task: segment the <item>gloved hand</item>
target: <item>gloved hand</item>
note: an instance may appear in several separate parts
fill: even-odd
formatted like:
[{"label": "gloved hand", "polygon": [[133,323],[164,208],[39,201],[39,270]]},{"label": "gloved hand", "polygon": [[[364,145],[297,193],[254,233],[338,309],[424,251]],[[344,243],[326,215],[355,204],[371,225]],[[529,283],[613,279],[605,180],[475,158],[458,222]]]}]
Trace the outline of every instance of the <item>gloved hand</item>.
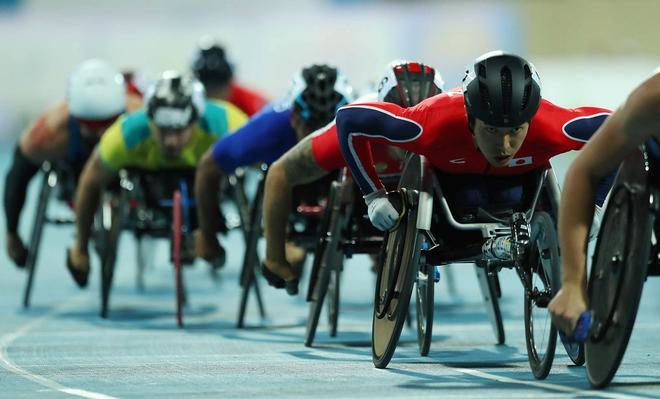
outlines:
[{"label": "gloved hand", "polygon": [[371,222],[375,227],[382,231],[390,230],[397,222],[399,218],[399,213],[388,199],[387,194],[384,189],[368,194],[363,197],[368,208],[368,215]]},{"label": "gloved hand", "polygon": [[589,241],[593,241],[597,238],[600,228],[601,221],[603,214],[603,210],[601,206],[595,205],[594,215],[588,237]]}]

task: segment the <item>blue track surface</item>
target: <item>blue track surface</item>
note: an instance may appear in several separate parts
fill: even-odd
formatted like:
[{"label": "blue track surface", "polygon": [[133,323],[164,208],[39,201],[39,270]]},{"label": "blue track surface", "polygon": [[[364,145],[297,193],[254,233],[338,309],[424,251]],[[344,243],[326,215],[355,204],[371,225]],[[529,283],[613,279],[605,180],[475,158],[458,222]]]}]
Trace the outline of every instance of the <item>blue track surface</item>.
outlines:
[{"label": "blue track surface", "polygon": [[[656,352],[659,347],[660,279],[652,278],[646,284],[636,328],[622,365],[611,387],[604,391],[590,391],[583,368],[569,366],[570,361],[559,346],[553,369],[547,381],[535,381],[529,370],[524,343],[522,289],[514,273],[505,271],[502,276],[503,308],[507,338],[506,345],[497,346],[480,297],[472,266],[452,265],[456,294],[449,294],[446,271],[436,287],[436,315],[431,353],[426,359],[418,356],[415,329],[404,329],[401,343],[388,369],[376,370],[371,363],[370,335],[374,277],[367,257],[357,257],[345,267],[338,338],[329,338],[323,314],[314,348],[303,347],[304,326],[308,310],[303,298],[291,298],[262,284],[269,318],[259,321],[254,305],[248,311],[248,329],[234,329],[239,297],[238,274],[243,245],[239,233],[231,233],[224,242],[228,251],[228,262],[219,282],[214,282],[204,262],[184,271],[190,299],[183,330],[176,328],[173,275],[165,242],[153,245],[152,266],[146,271],[146,290],[141,294],[136,288],[135,244],[131,236],[123,235],[108,320],[98,318],[99,300],[98,262],[93,263],[94,273],[89,287],[83,291],[76,289],[64,266],[65,247],[73,241],[71,227],[46,228],[30,310],[21,309],[21,297],[25,276],[1,254],[0,313],[0,398],[66,397],[103,398],[185,397],[262,398],[283,397],[400,397],[515,398],[660,397],[660,363]],[[23,227],[31,221],[31,204]]]}]

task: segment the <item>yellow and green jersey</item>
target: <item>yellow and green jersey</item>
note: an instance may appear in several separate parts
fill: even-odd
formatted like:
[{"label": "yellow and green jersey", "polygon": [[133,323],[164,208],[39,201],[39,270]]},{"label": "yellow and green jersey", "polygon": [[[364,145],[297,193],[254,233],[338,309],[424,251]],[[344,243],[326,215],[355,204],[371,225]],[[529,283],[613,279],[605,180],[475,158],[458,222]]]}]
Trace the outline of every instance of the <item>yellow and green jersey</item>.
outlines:
[{"label": "yellow and green jersey", "polygon": [[212,145],[218,139],[242,126],[247,120],[247,116],[235,106],[227,102],[214,100],[206,102],[204,113],[196,123],[190,140],[183,148],[178,158],[172,159],[166,158],[162,153],[154,136],[154,127],[143,110],[127,115],[122,116],[106,130],[99,144],[98,152],[104,165],[113,170],[118,170],[122,168],[136,168],[155,171],[161,169],[194,168],[204,154]]}]

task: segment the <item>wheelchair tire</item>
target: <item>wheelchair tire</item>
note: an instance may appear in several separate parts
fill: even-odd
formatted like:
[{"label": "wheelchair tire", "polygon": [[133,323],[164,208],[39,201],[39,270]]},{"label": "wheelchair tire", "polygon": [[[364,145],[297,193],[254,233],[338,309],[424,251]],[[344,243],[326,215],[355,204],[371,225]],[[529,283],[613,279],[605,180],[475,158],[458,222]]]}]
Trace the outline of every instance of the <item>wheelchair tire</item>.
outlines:
[{"label": "wheelchair tire", "polygon": [[239,303],[239,307],[236,326],[242,329],[245,325],[245,318],[250,291],[253,286],[255,291],[260,317],[265,318],[265,312],[256,276],[256,271],[260,266],[260,262],[258,252],[258,241],[261,235],[262,207],[264,193],[265,177],[265,172],[259,176],[258,184],[250,210],[249,219],[248,223],[245,228],[245,238],[246,244],[242,267],[239,277],[239,284],[241,287],[241,297]]},{"label": "wheelchair tire", "polygon": [[399,224],[398,228],[385,234],[384,241],[378,261],[379,265],[377,274],[372,322],[372,360],[376,368],[385,368],[389,363],[396,349],[403,326],[410,319],[409,315],[410,311],[409,303],[419,266],[419,261],[423,240],[423,235],[417,228],[417,217],[418,213],[417,202],[418,190],[422,189],[425,182],[425,171],[421,156],[409,152],[406,159],[398,186],[399,192],[406,206],[405,214]]},{"label": "wheelchair tire", "polygon": [[112,287],[115,265],[121,227],[120,224],[119,211],[113,199],[102,203],[102,209],[96,214],[96,226],[97,230],[96,239],[97,242],[96,247],[99,252],[101,267],[101,308],[100,315],[103,319],[108,317],[110,291]]},{"label": "wheelchair tire", "polygon": [[27,278],[23,298],[23,304],[24,308],[29,308],[31,293],[38,256],[38,252],[43,232],[43,228],[46,221],[46,216],[48,204],[52,187],[49,183],[50,176],[56,172],[50,170],[45,170],[44,176],[40,192],[33,226],[28,251],[26,263]]},{"label": "wheelchair tire", "polygon": [[[396,349],[403,326],[406,322],[409,312],[409,303],[418,270],[419,260],[423,238],[422,233],[416,228],[417,210],[416,205],[408,207],[407,213],[396,230],[386,235],[385,254],[381,259],[382,264],[377,277],[372,328],[372,359],[376,368],[384,368],[388,365]],[[389,292],[390,288],[394,288],[394,292]]]},{"label": "wheelchair tire", "polygon": [[499,304],[498,285],[498,281],[495,276],[490,276],[483,268],[475,266],[475,270],[486,309],[491,326],[498,345],[504,344],[505,340],[505,333],[502,316]]},{"label": "wheelchair tire", "polygon": [[322,235],[317,242],[313,264],[308,286],[308,293],[309,311],[305,334],[305,346],[310,347],[313,343],[320,318],[325,298],[328,292],[333,273],[338,259],[339,243],[337,238],[340,234],[341,210],[338,192],[342,186],[337,182],[333,182],[332,184],[327,206],[321,221],[319,228]]},{"label": "wheelchair tire", "polygon": [[585,344],[587,377],[591,385],[596,388],[606,387],[613,378],[623,358],[634,324],[648,267],[648,262],[651,251],[651,239],[654,214],[650,209],[650,197],[646,187],[646,177],[643,159],[638,152],[628,157],[621,168],[602,222],[601,231],[594,254],[588,288],[589,302],[592,306],[594,314],[590,340]]},{"label": "wheelchair tire", "polygon": [[434,266],[430,265],[425,265],[426,273],[418,272],[416,283],[416,306],[417,332],[419,351],[421,356],[428,356],[432,339],[432,331],[434,316]]},{"label": "wheelchair tire", "polygon": [[177,190],[173,193],[172,212],[172,255],[175,272],[175,280],[176,310],[177,326],[181,329],[183,326],[183,309],[185,301],[185,296],[183,280],[181,253],[181,249],[183,238],[182,205],[181,192]]},{"label": "wheelchair tire", "polygon": [[545,379],[549,373],[554,359],[557,337],[557,331],[552,322],[547,306],[550,300],[556,293],[560,284],[560,267],[559,246],[557,234],[553,220],[548,213],[539,211],[534,214],[531,223],[531,234],[529,252],[528,282],[532,292],[525,290],[524,307],[525,336],[529,363],[533,374],[536,379]]},{"label": "wheelchair tire", "polygon": [[343,256],[342,259],[337,262],[335,267],[331,274],[330,279],[327,296],[328,296],[327,313],[328,316],[329,332],[330,337],[336,337],[338,328],[338,320],[340,305],[340,293],[342,264]]}]

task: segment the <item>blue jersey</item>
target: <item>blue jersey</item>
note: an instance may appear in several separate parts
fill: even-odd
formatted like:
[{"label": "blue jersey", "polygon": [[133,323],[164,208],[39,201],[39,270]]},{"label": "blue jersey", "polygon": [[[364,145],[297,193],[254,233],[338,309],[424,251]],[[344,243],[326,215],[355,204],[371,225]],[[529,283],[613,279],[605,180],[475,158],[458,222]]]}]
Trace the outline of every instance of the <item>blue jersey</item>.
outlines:
[{"label": "blue jersey", "polygon": [[67,123],[69,135],[66,162],[74,166],[78,164],[83,165],[89,157],[93,148],[83,141],[79,122],[72,116],[70,116]]},{"label": "blue jersey", "polygon": [[298,140],[290,121],[291,113],[291,107],[269,106],[254,116],[244,125],[233,133],[226,136],[215,143],[212,150],[212,156],[215,161],[225,173],[231,173],[239,167],[261,163],[269,164],[275,161],[296,144]]}]

